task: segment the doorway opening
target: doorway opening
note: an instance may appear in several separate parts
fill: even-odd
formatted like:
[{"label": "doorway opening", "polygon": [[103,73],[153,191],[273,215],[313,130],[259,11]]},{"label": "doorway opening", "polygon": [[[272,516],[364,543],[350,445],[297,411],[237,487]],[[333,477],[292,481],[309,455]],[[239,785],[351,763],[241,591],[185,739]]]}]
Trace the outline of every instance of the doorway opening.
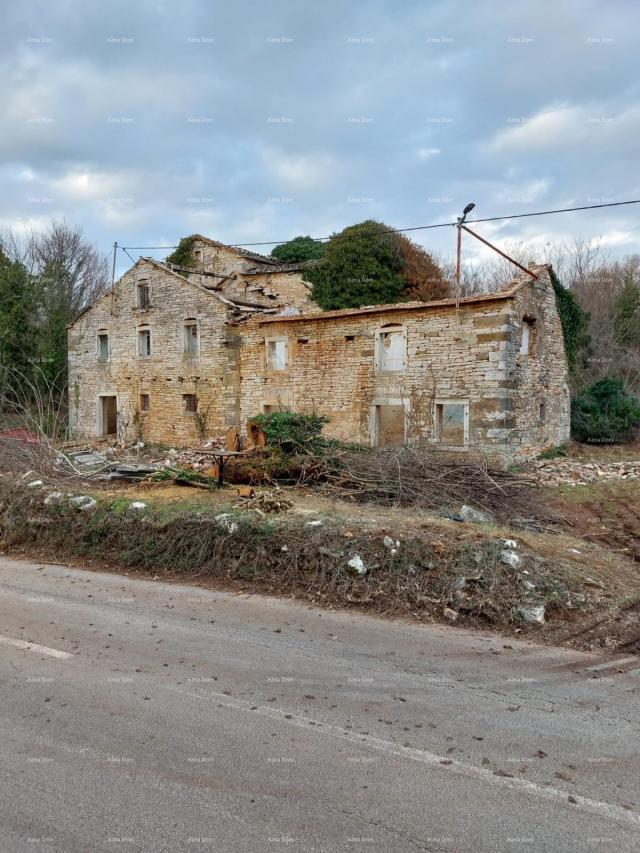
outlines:
[{"label": "doorway opening", "polygon": [[405,406],[401,404],[376,405],[376,428],[377,446],[381,447],[400,446],[405,443],[406,428],[405,427]]},{"label": "doorway opening", "polygon": [[113,396],[101,396],[99,399],[99,412],[98,431],[99,435],[104,437],[108,436],[117,435],[117,426],[118,422],[117,411],[117,398],[114,394]]}]

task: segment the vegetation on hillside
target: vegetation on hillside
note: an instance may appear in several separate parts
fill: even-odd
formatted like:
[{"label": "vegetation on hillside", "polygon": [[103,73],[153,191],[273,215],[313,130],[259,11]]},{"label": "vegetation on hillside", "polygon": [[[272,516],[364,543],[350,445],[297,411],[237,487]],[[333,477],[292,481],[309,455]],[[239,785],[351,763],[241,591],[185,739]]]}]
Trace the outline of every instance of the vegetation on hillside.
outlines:
[{"label": "vegetation on hillside", "polygon": [[572,434],[577,440],[590,443],[602,443],[628,441],[633,435],[635,429],[640,423],[640,401],[628,393],[620,379],[606,378],[596,382],[572,401]]}]

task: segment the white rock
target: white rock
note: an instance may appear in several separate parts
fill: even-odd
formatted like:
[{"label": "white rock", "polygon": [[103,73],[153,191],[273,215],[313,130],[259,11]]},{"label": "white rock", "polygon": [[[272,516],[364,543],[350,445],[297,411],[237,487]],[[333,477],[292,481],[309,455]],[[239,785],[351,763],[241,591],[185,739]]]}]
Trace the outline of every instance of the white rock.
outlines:
[{"label": "white rock", "polygon": [[231,515],[227,513],[223,513],[214,517],[219,526],[225,529],[229,534],[233,534],[238,528],[238,523]]},{"label": "white rock", "polygon": [[88,496],[74,496],[69,499],[69,506],[85,512],[91,511],[95,509],[97,505],[97,501]]},{"label": "white rock", "polygon": [[313,521],[308,521],[305,526],[312,527],[317,527],[322,526],[323,522],[320,520],[311,520]]},{"label": "white rock", "polygon": [[518,548],[517,543],[515,540],[509,539],[503,539],[502,541],[506,549],[509,549],[514,550]]},{"label": "white rock", "polygon": [[463,521],[479,523],[490,521],[490,516],[486,513],[468,505],[462,505],[459,514]]},{"label": "white rock", "polygon": [[389,550],[391,555],[396,555],[400,547],[400,540],[393,540],[390,536],[386,535],[383,540],[383,545]]},{"label": "white rock", "polygon": [[542,625],[545,624],[545,606],[543,605],[531,608],[518,608],[515,613],[525,621],[529,623]]},{"label": "white rock", "polygon": [[347,564],[353,571],[352,573],[356,574],[358,576],[364,576],[368,570],[359,554],[356,554],[352,557],[351,557]]},{"label": "white rock", "polygon": [[127,513],[135,514],[143,511],[147,508],[147,504],[143,502],[139,501],[132,501],[127,508]]},{"label": "white rock", "polygon": [[518,568],[521,563],[521,558],[515,551],[506,549],[501,552],[500,557],[501,562],[514,568]]},{"label": "white rock", "polygon": [[64,497],[64,493],[57,491],[51,493],[45,497],[44,502],[45,505],[59,505],[63,501]]},{"label": "white rock", "polygon": [[43,486],[44,484],[42,480],[35,480],[28,483],[27,484],[27,488],[31,488],[33,489],[38,488]]}]

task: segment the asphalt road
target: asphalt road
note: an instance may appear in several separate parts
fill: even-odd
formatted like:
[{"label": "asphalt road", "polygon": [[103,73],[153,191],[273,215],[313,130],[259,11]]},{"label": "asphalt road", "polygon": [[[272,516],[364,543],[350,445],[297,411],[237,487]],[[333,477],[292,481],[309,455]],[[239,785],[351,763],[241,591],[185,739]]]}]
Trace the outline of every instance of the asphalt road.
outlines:
[{"label": "asphalt road", "polygon": [[375,851],[537,851],[640,850],[640,661],[620,654],[601,657],[543,647],[449,627],[409,625],[253,596],[232,595],[186,586],[0,558],[0,850],[5,851],[115,851]]}]

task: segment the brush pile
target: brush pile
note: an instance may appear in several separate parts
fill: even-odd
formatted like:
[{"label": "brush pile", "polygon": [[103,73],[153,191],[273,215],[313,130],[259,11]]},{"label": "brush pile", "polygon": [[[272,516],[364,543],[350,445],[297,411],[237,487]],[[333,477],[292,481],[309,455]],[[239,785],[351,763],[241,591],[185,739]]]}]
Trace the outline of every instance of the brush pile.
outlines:
[{"label": "brush pile", "polygon": [[386,506],[418,506],[426,510],[456,509],[469,504],[497,518],[506,518],[518,513],[530,514],[532,506],[533,481],[528,477],[518,476],[501,469],[491,469],[484,459],[472,459],[423,447],[402,447],[385,450],[343,450],[325,460],[325,476],[327,487],[339,497],[359,502],[370,502]]}]

